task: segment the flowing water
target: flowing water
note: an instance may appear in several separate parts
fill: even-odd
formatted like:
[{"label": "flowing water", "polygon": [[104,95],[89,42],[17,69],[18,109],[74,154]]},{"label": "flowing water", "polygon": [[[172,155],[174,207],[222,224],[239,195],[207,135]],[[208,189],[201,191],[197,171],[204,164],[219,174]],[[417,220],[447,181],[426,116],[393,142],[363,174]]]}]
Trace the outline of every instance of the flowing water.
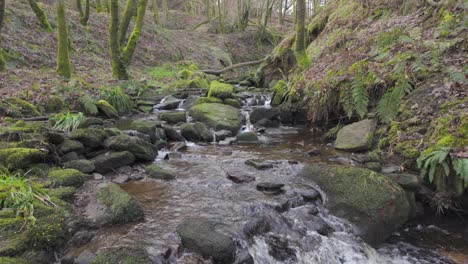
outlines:
[{"label": "flowing water", "polygon": [[[302,128],[282,127],[267,130],[260,138],[262,143],[254,144],[223,146],[215,144],[189,144],[188,150],[182,154],[181,158],[166,160],[159,158],[154,162],[163,168],[172,172],[177,176],[177,180],[173,181],[146,180],[126,183],[121,186],[144,206],[145,218],[143,222],[108,228],[100,230],[91,242],[79,248],[69,249],[77,254],[84,250],[96,251],[106,248],[125,246],[143,246],[156,263],[193,263],[181,261],[186,254],[177,253],[180,241],[175,232],[177,225],[187,218],[204,217],[219,223],[218,228],[236,239],[239,249],[250,253],[256,264],[285,263],[325,264],[358,263],[430,264],[435,263],[466,263],[468,254],[468,246],[463,244],[452,247],[448,246],[442,249],[436,245],[450,242],[439,241],[423,244],[417,238],[428,226],[409,227],[393,237],[378,249],[374,249],[353,234],[353,227],[345,221],[328,214],[320,205],[301,201],[285,210],[277,210],[289,201],[297,200],[297,190],[309,189],[313,187],[310,182],[295,176],[305,165],[318,162],[328,162],[339,154],[332,148],[313,138],[307,130]],[[242,230],[248,222],[259,217],[273,219],[270,232],[248,239]],[[257,182],[285,183],[285,192],[278,195],[263,194],[255,188]],[[268,170],[258,170],[245,164],[247,159],[260,159],[273,161],[273,168]],[[254,176],[257,180],[249,183],[237,184],[225,178],[227,173]],[[321,219],[335,231],[325,234],[314,230],[314,220]],[[320,156],[308,157],[303,154],[311,149],[320,151]],[[243,112],[248,114],[252,108],[250,104]],[[309,212],[318,208],[318,212],[314,215]],[[446,234],[445,239],[453,239],[452,235]],[[465,241],[463,237],[456,241]]]}]

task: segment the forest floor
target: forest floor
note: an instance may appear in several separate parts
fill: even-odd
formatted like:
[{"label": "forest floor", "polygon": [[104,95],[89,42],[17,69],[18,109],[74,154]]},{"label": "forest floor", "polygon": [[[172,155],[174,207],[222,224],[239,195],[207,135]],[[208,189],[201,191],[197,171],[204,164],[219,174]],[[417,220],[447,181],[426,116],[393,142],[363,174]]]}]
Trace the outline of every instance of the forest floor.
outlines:
[{"label": "forest floor", "polygon": [[[209,33],[211,25],[207,24],[192,31],[193,26],[203,21],[205,17],[189,16],[180,11],[172,10],[164,28],[155,25],[152,13],[148,10],[142,34],[130,70],[133,80],[145,80],[149,83],[158,84],[161,70],[165,72],[168,64],[174,64],[178,62],[187,62],[194,63],[201,68],[212,68],[219,69],[234,63],[260,59],[270,52],[273,46],[268,43],[263,43],[255,37],[257,32],[256,28],[249,28],[246,32],[225,34],[221,35]],[[1,33],[2,39],[1,46],[5,51],[8,61],[8,70],[0,74],[0,97],[18,96],[34,101],[36,95],[58,92],[64,87],[69,85],[55,74],[56,40],[56,35],[45,31],[41,28],[33,12],[25,1],[8,1],[6,11],[6,21]],[[73,86],[78,85],[86,89],[92,89],[97,88],[112,81],[107,43],[108,37],[108,15],[104,13],[92,13],[87,27],[80,25],[78,12],[74,10],[73,1],[68,1],[69,7],[67,14],[72,51],[71,60],[74,69]],[[56,28],[55,15],[55,6],[46,2],[42,5],[53,28]]]}]

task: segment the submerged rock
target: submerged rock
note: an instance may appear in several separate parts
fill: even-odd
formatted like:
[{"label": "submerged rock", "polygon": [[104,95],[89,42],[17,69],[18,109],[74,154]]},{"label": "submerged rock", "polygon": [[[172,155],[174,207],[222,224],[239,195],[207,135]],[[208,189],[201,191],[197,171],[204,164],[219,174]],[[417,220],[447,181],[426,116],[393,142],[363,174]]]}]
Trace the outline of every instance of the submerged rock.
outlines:
[{"label": "submerged rock", "polygon": [[104,210],[103,214],[98,216],[98,222],[100,222],[104,225],[113,224],[121,224],[143,220],[144,216],[142,208],[135,199],[131,197],[123,190],[116,184],[109,183],[107,184],[103,184],[96,193],[97,197],[97,201],[104,206]]},{"label": "submerged rock", "polygon": [[338,131],[335,143],[335,148],[337,149],[349,151],[362,151],[369,150],[372,146],[373,139],[376,127],[376,122],[373,120],[367,119],[346,126]]},{"label": "submerged rock", "polygon": [[273,163],[270,161],[261,160],[257,159],[250,159],[245,162],[245,164],[253,167],[259,170],[264,170],[268,169],[273,168]]},{"label": "submerged rock", "polygon": [[227,178],[235,183],[239,184],[242,183],[248,183],[254,181],[255,181],[255,177],[250,175],[242,174],[242,172],[238,172],[228,171],[226,174]]},{"label": "submerged rock", "polygon": [[189,112],[195,121],[203,122],[207,127],[217,130],[226,130],[230,131],[236,135],[241,126],[242,118],[239,109],[234,108],[234,107],[217,103],[213,103],[209,104],[205,103],[203,104],[198,104],[191,108]]},{"label": "submerged rock", "polygon": [[177,228],[177,233],[181,238],[183,247],[200,254],[206,258],[213,258],[214,263],[225,264],[233,263],[236,249],[233,239],[225,234],[216,231],[216,224],[208,219],[200,218],[196,218],[192,219],[185,219]]},{"label": "submerged rock", "polygon": [[246,132],[239,134],[237,137],[237,141],[240,143],[258,143],[259,140],[255,132]]},{"label": "submerged rock", "polygon": [[268,182],[261,182],[256,185],[257,190],[258,190],[264,193],[271,194],[277,194],[283,192],[282,188],[284,187],[284,184]]},{"label": "submerged rock", "polygon": [[307,166],[298,176],[313,180],[326,194],[326,203],[331,212],[337,216],[342,217],[355,224],[359,229],[359,235],[367,242],[375,245],[383,241],[387,238],[399,227],[407,221],[410,210],[409,204],[404,191],[394,182],[383,175],[366,169],[344,166],[322,164]]},{"label": "submerged rock", "polygon": [[164,180],[174,180],[175,178],[175,176],[171,173],[154,164],[153,164],[145,167],[145,170],[148,175],[152,178]]}]

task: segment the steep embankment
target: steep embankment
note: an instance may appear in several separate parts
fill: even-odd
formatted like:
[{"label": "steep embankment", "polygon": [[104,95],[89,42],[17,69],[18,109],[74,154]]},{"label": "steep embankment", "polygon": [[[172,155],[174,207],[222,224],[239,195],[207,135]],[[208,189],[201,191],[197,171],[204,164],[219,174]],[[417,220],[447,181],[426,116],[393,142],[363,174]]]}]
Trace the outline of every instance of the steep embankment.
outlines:
[{"label": "steep embankment", "polygon": [[[172,10],[167,23],[167,28],[177,28],[172,30],[158,27],[154,24],[153,15],[148,8],[142,34],[131,68],[132,77],[137,80],[144,78],[148,81],[152,81],[151,71],[155,66],[182,61],[192,61],[201,67],[220,68],[233,63],[259,59],[270,50],[269,45],[258,46],[254,36],[257,31],[253,29],[246,32],[221,35],[207,33],[207,28],[203,27],[196,30],[189,29],[194,25],[204,20],[204,17],[188,16],[178,11]],[[0,44],[6,53],[8,64],[8,70],[0,74],[0,95],[4,96],[14,94],[32,88],[36,91],[42,91],[47,92],[63,86],[55,73],[56,39],[55,33],[49,33],[41,29],[37,19],[26,1],[7,1],[6,16],[6,21],[1,33],[2,40]],[[71,61],[75,71],[75,78],[85,87],[96,88],[112,79],[107,44],[108,16],[105,12],[97,14],[92,10],[88,28],[79,24],[79,13],[74,10],[75,1],[66,1],[68,6],[67,15],[71,40]],[[42,5],[52,27],[56,29],[54,1],[45,1]]]},{"label": "steep embankment", "polygon": [[[292,48],[294,35],[289,36],[275,48],[268,61],[259,69],[258,78],[273,87],[278,79],[287,79],[287,85],[281,82],[275,86],[275,103],[282,102],[284,107],[292,108],[307,115],[311,125],[321,128],[337,125],[327,136],[333,137],[341,126],[365,118],[373,118],[380,121],[373,144],[373,153],[383,158],[396,158],[396,162],[401,162],[403,170],[418,170],[416,159],[443,147],[453,148],[452,158],[467,158],[468,132],[468,115],[466,81],[467,44],[466,5],[459,1],[442,1],[430,4],[426,1],[418,0],[397,1],[393,0],[368,1],[364,6],[361,1],[348,1],[338,0],[330,3],[313,19],[308,28],[309,41],[307,52],[311,62],[309,69],[301,70],[297,68]],[[450,171],[450,176],[445,177],[441,166],[436,171],[435,183],[440,192],[457,192],[456,196],[463,192],[463,181]]]}]

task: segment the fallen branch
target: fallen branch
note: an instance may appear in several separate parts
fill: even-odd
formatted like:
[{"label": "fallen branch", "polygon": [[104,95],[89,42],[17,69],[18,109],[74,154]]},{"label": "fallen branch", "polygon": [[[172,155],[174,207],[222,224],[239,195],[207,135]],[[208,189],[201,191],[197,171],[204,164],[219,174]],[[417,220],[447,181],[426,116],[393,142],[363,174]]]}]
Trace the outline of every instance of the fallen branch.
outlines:
[{"label": "fallen branch", "polygon": [[260,60],[254,61],[246,62],[232,65],[221,70],[209,70],[211,69],[206,70],[202,70],[202,72],[206,74],[217,75],[217,76],[229,71],[237,68],[251,66],[258,65],[265,61],[267,59],[265,58]]},{"label": "fallen branch", "polygon": [[48,117],[46,116],[36,116],[38,117],[23,118],[20,120],[27,121],[47,121],[48,119]]}]

